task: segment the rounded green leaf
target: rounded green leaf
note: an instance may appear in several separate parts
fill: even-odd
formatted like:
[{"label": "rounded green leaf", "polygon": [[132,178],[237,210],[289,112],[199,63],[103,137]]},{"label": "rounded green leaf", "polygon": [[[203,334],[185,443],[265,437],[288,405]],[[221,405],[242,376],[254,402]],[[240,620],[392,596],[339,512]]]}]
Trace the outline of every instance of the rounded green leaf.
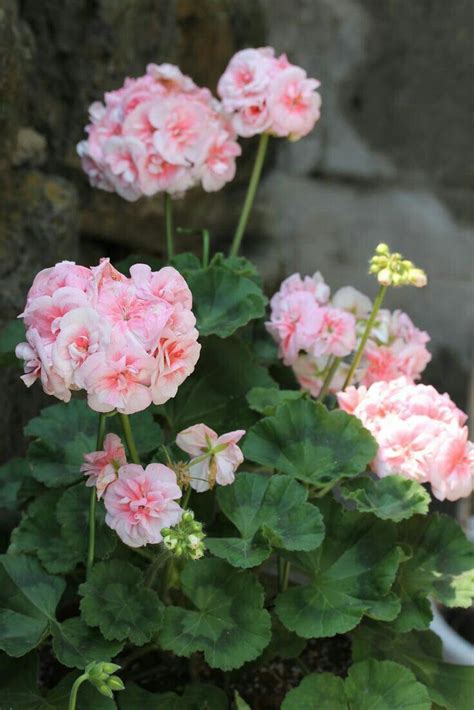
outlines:
[{"label": "rounded green leaf", "polygon": [[84,400],[72,400],[71,402],[54,405],[43,409],[38,417],[31,420],[25,428],[25,435],[36,438],[28,447],[27,458],[35,478],[46,485],[52,487],[68,485],[81,478],[80,466],[83,462],[83,453],[95,450],[95,442],[98,419],[98,415],[90,409]]},{"label": "rounded green leaf", "polygon": [[322,504],[326,533],[323,544],[315,551],[304,553],[286,553],[285,557],[307,574],[308,582],[291,588],[279,595],[276,600],[276,613],[285,626],[304,638],[333,636],[338,633],[344,633],[355,627],[365,614],[378,619],[391,620],[396,617],[400,609],[399,601],[390,592],[403,552],[396,546],[394,525],[379,520],[373,516],[346,511],[333,501],[326,501]]},{"label": "rounded green leaf", "polygon": [[187,278],[188,283],[193,295],[193,310],[197,319],[197,327],[201,336],[216,335],[222,338],[228,337],[239,328],[245,325],[251,320],[263,317],[267,300],[259,286],[252,280],[221,266],[211,266],[190,272]]},{"label": "rounded green leaf", "polygon": [[368,477],[363,477],[345,481],[341,484],[340,493],[344,499],[350,501],[358,511],[372,513],[382,519],[392,520],[396,522],[409,518],[415,514],[427,514],[431,499],[429,493],[418,483],[397,475],[391,475],[381,479]]},{"label": "rounded green leaf", "polygon": [[269,416],[274,414],[278,406],[287,401],[298,400],[306,395],[300,390],[281,390],[276,387],[269,388],[261,387],[255,387],[248,393],[247,398],[250,408],[266,416]]},{"label": "rounded green leaf", "polygon": [[56,607],[65,588],[65,582],[60,578],[47,574],[35,559],[27,556],[0,555],[0,648],[13,656],[22,656],[36,646],[48,632],[50,620],[54,620]]},{"label": "rounded green leaf", "polygon": [[53,649],[57,658],[63,665],[80,669],[84,669],[90,661],[109,661],[123,649],[123,642],[105,640],[97,629],[87,626],[81,618],[75,617],[52,626]]},{"label": "rounded green leaf", "polygon": [[418,680],[426,687],[433,703],[448,710],[472,710],[474,679],[474,667],[456,665],[442,662],[441,640],[432,631],[401,633],[395,633],[385,625],[372,623],[362,625],[352,633],[353,661],[361,661],[375,656],[381,660],[392,660],[410,669]]},{"label": "rounded green leaf", "polygon": [[344,680],[330,673],[323,672],[321,673],[313,673],[305,677],[301,682],[298,687],[292,690],[287,694],[282,703],[281,710],[349,710],[345,692]]},{"label": "rounded green leaf", "polygon": [[162,621],[163,606],[157,594],[144,586],[144,581],[142,571],[131,564],[118,560],[98,563],[93,568],[86,583],[80,585],[79,591],[83,598],[80,605],[82,617],[89,626],[98,627],[106,640],[123,640],[127,638],[136,645],[142,645],[151,639],[152,635],[159,629]]},{"label": "rounded green leaf", "polygon": [[232,537],[213,539],[208,537],[207,546],[214,555],[225,558],[232,565],[245,568],[254,566],[266,560],[271,552],[271,547],[288,550],[313,550],[321,544],[324,534],[324,526],[321,514],[317,507],[307,502],[307,490],[288,476],[267,476],[250,473],[239,473],[233,485],[219,488],[217,492],[217,499],[221,510],[240,532],[240,538]]},{"label": "rounded green leaf", "polygon": [[449,516],[437,514],[427,517],[415,516],[408,521],[398,526],[398,542],[411,550],[411,555],[400,567],[395,589],[401,600],[402,606],[400,615],[394,622],[394,629],[404,632],[414,629],[422,630],[428,628],[432,617],[429,597],[435,598],[448,607],[470,607],[474,594],[474,546],[468,540],[457,522]]},{"label": "rounded green leaf", "polygon": [[287,402],[279,406],[274,416],[265,418],[253,426],[246,436],[243,448],[246,458],[265,466],[269,466],[303,481],[320,486],[335,482],[341,478],[353,476],[362,472],[375,455],[377,446],[373,437],[362,425],[359,419],[340,410],[329,411],[321,404],[305,399]]},{"label": "rounded green leaf", "polygon": [[349,707],[364,707],[373,710],[430,710],[431,706],[430,698],[426,687],[417,681],[413,673],[405,667],[390,661],[379,661],[372,659],[367,661],[356,664],[350,668],[348,676],[344,684]]},{"label": "rounded green leaf", "polygon": [[221,560],[205,559],[197,562],[187,562],[181,577],[182,591],[193,605],[194,609],[172,606],[166,607],[160,641],[163,648],[179,655],[189,657],[194,651],[203,651],[208,664],[226,671],[238,668],[246,662],[257,658],[270,641],[271,633],[270,614],[263,608],[264,590],[251,573],[237,571]]},{"label": "rounded green leaf", "polygon": [[[60,496],[56,508],[56,517],[61,527],[62,538],[68,542],[69,546],[81,553],[81,559],[86,560],[88,538],[83,532],[88,529],[89,521],[89,503],[92,489],[85,486],[84,481],[69,488]],[[95,557],[99,559],[108,557],[116,546],[117,536],[105,523],[105,510],[102,502],[96,504],[95,510],[96,528]]]}]

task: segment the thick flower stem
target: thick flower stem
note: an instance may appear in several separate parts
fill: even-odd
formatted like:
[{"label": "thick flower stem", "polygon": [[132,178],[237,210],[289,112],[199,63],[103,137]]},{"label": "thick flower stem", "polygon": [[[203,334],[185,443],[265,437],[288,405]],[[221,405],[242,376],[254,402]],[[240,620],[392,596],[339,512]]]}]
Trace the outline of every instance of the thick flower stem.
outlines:
[{"label": "thick flower stem", "polygon": [[[68,707],[68,710],[75,710],[76,706],[77,698],[78,691],[80,686],[84,681],[88,680],[88,674],[84,673],[77,678],[74,682],[71,689]],[[95,493],[95,487],[94,490]]]},{"label": "thick flower stem", "polygon": [[209,263],[210,247],[210,235],[208,229],[202,229],[202,240],[203,244],[202,251],[202,263],[203,269],[207,267]]},{"label": "thick flower stem", "polygon": [[119,414],[122,429],[129,453],[132,460],[134,464],[140,464],[140,460],[134,439],[128,415],[124,414]]},{"label": "thick flower stem", "polygon": [[182,509],[186,509],[189,503],[191,492],[191,487],[190,485],[182,498],[181,505]]},{"label": "thick flower stem", "polygon": [[[89,510],[89,532],[88,545],[87,564],[86,568],[87,576],[89,576],[91,570],[94,562],[95,544],[95,516],[97,491],[95,486],[91,487]],[[106,424],[106,417],[104,414],[100,414],[98,426],[97,441],[96,450],[99,451],[102,449],[105,436]]]},{"label": "thick flower stem", "polygon": [[165,192],[164,195],[164,206],[165,222],[166,236],[167,256],[169,261],[174,255],[174,238],[173,215],[173,211],[172,202],[171,198],[169,194]]},{"label": "thick flower stem", "polygon": [[341,359],[340,357],[334,357],[330,367],[323,382],[321,390],[317,399],[317,401],[322,402],[328,393],[330,384],[340,363]]},{"label": "thick flower stem", "polygon": [[350,385],[355,371],[359,365],[368,339],[370,335],[372,328],[385,296],[388,287],[383,284],[380,288],[373,305],[372,311],[369,317],[357,351],[352,362],[348,373],[342,388],[344,390]]},{"label": "thick flower stem", "polygon": [[260,140],[254,165],[241,214],[233,240],[229,255],[232,256],[237,256],[239,251],[242,239],[243,238],[256,193],[260,178],[270,135],[267,133],[261,133]]}]

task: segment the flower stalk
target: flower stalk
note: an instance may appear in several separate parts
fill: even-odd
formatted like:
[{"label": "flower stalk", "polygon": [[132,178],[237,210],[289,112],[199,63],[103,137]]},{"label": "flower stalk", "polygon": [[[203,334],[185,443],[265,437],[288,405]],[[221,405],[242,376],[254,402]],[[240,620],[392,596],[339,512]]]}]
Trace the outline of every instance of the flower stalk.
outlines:
[{"label": "flower stalk", "polygon": [[328,393],[331,382],[334,376],[341,361],[341,357],[334,357],[323,382],[321,390],[317,399],[318,402],[322,402]]},{"label": "flower stalk", "polygon": [[122,429],[129,453],[133,463],[140,465],[140,460],[130,423],[129,416],[125,414],[119,414]]},{"label": "flower stalk", "polygon": [[261,133],[257,153],[246,195],[242,210],[229,254],[229,256],[237,256],[239,251],[253,204],[260,179],[270,137],[268,133]]},{"label": "flower stalk", "polygon": [[[88,577],[94,563],[95,547],[95,515],[97,495],[97,491],[95,486],[91,487],[89,510],[89,525],[88,548],[86,571]],[[99,418],[96,450],[99,451],[102,449],[106,430],[106,417],[104,414],[100,414]]]},{"label": "flower stalk", "polygon": [[174,255],[174,237],[173,214],[173,210],[172,201],[169,193],[165,192],[164,195],[164,204],[165,224],[166,240],[167,256],[169,262]]}]

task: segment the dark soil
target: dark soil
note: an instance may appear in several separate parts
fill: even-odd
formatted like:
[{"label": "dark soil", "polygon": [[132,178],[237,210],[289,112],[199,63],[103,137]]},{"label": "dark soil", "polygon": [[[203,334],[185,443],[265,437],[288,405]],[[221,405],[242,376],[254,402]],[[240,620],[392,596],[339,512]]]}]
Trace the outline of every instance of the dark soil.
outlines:
[{"label": "dark soil", "polygon": [[453,609],[449,609],[442,607],[441,612],[448,623],[458,634],[471,643],[474,644],[474,608],[465,609],[459,608]]},{"label": "dark soil", "polygon": [[191,660],[180,658],[168,653],[153,652],[131,663],[120,675],[126,684],[127,679],[135,681],[150,691],[159,692],[171,691],[180,692],[187,683],[199,681],[211,683],[225,690],[231,700],[236,689],[253,710],[278,710],[287,692],[298,685],[306,673],[327,671],[342,676],[346,675],[351,662],[351,645],[348,636],[335,636],[337,637],[310,641],[298,660],[275,658],[263,664],[250,663],[235,671],[226,673],[210,668],[205,662],[201,654],[194,654]]}]

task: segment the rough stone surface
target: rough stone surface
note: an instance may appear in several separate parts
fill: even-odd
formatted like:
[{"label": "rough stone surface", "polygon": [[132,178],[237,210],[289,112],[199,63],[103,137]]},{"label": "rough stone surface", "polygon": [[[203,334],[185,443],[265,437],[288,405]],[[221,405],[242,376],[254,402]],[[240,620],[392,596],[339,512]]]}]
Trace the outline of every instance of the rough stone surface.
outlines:
[{"label": "rough stone surface", "polygon": [[[120,257],[134,251],[163,252],[162,206],[159,198],[128,204],[116,196],[90,189],[74,149],[83,134],[88,105],[109,89],[119,87],[125,75],[140,75],[148,62],[172,61],[212,90],[232,53],[245,46],[273,45],[322,81],[323,115],[315,132],[297,144],[274,140],[270,147],[260,200],[252,216],[244,250],[258,259],[271,286],[292,269],[310,272],[318,267],[336,286],[351,282],[374,293],[374,286],[363,273],[373,245],[382,238],[427,269],[431,283],[425,291],[401,290],[392,294],[391,304],[408,309],[417,324],[431,331],[434,348],[450,352],[454,369],[467,368],[471,345],[474,188],[472,133],[473,99],[472,2],[441,3],[430,0],[294,0],[285,3],[272,0],[63,0],[3,0],[0,7],[0,188],[2,200],[0,215],[0,325],[20,311],[27,286],[36,271],[62,258],[96,261],[102,254]],[[236,181],[215,196],[194,191],[176,205],[176,224],[194,228],[211,227],[214,246],[225,247],[231,238],[251,166],[256,141],[245,141]],[[7,414],[16,424],[37,404],[31,394],[9,380]],[[0,457],[17,446],[5,427]],[[199,237],[181,237],[183,246],[197,246]]]}]

